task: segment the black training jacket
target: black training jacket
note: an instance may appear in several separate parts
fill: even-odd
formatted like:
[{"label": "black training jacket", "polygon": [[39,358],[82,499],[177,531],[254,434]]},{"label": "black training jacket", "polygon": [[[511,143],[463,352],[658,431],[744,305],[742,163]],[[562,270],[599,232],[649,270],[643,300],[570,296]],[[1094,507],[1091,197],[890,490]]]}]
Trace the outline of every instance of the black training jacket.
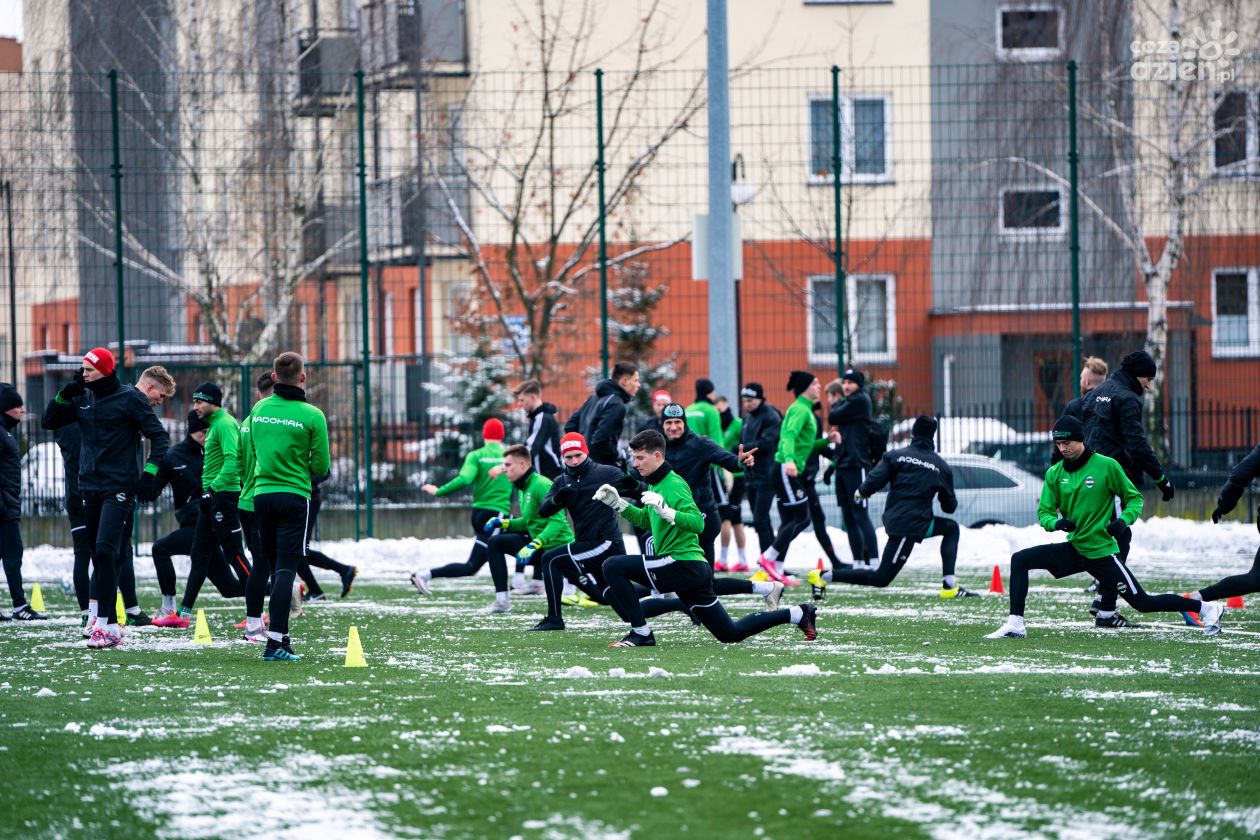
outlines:
[{"label": "black training jacket", "polygon": [[1233,510],[1251,482],[1260,474],[1260,445],[1257,445],[1231,472],[1227,482],[1221,489],[1216,506],[1224,515]]},{"label": "black training jacket", "polygon": [[762,405],[746,414],[741,432],[741,442],[746,452],[758,448],[753,467],[744,469],[747,486],[755,488],[771,487],[771,477],[776,468],[774,455],[778,446],[782,416],[774,406],[763,400]]},{"label": "black training jacket", "polygon": [[690,428],[686,428],[682,437],[676,440],[666,439],[666,459],[676,473],[682,477],[690,487],[696,505],[703,511],[716,507],[716,501],[713,497],[711,483],[712,466],[718,466],[734,473],[744,469],[737,456],[717,444],[706,436],[695,434]]},{"label": "black training jacket", "polygon": [[181,442],[171,447],[159,468],[156,477],[156,492],[160,492],[167,485],[171,485],[177,522],[182,526],[195,525],[198,515],[200,497],[202,493],[202,474],[204,458],[203,446],[187,435]]},{"label": "black training jacket", "polygon": [[913,438],[908,446],[887,452],[861,485],[860,492],[865,498],[889,485],[889,494],[882,519],[887,535],[923,539],[934,517],[932,502],[934,497],[939,498],[941,509],[946,513],[953,513],[957,507],[952,472],[948,464],[934,449],[932,440],[928,438]]},{"label": "black training jacket", "polygon": [[1149,443],[1142,419],[1143,405],[1141,384],[1125,370],[1118,370],[1100,385],[1083,396],[1085,443],[1094,451],[1117,460],[1135,486],[1141,486],[1143,472],[1158,482],[1164,475],[1164,471]]},{"label": "black training jacket", "polygon": [[592,497],[601,485],[606,484],[615,486],[623,497],[636,497],[639,491],[639,483],[615,467],[599,464],[589,457],[576,468],[566,467],[564,473],[555,479],[551,489],[538,508],[538,515],[545,518],[553,515],[560,510],[567,509],[572,521],[576,541],[621,540],[621,533],[617,515],[611,508]]},{"label": "black training jacket", "polygon": [[836,466],[840,469],[870,469],[870,446],[868,425],[873,417],[873,407],[868,395],[862,388],[849,395],[831,407],[828,416],[828,424],[833,427],[837,427],[841,435],[841,442],[837,448]]},{"label": "black training jacket", "polygon": [[54,438],[59,448],[63,462],[65,477],[65,498],[64,507],[68,515],[77,515],[83,511],[83,501],[78,487],[79,458],[81,439],[78,423],[74,423],[57,429],[54,433]]},{"label": "black training jacket", "polygon": [[564,466],[559,454],[560,426],[555,416],[557,409],[555,405],[544,402],[528,414],[529,432],[525,445],[529,448],[535,471],[547,478],[553,479],[562,473]]},{"label": "black training jacket", "polygon": [[631,399],[630,394],[610,379],[598,382],[594,394],[585,401],[581,407],[570,416],[564,427],[565,432],[579,432],[586,440],[590,457],[598,463],[608,465],[617,464],[619,460],[618,445],[624,426],[627,405]]},{"label": "black training jacket", "polygon": [[7,415],[2,415],[0,426],[0,506],[0,521],[15,521],[21,519],[21,487],[22,483],[21,450],[13,431],[20,422]]},{"label": "black training jacket", "polygon": [[169,447],[169,436],[144,396],[133,386],[119,384],[116,373],[90,384],[88,392],[67,403],[57,394],[48,404],[41,419],[41,427],[51,431],[79,422],[81,438],[79,472],[79,489],[81,493],[108,492],[134,493],[138,488],[142,452],[142,435],[150,440],[149,462],[155,471],[164,458]]}]

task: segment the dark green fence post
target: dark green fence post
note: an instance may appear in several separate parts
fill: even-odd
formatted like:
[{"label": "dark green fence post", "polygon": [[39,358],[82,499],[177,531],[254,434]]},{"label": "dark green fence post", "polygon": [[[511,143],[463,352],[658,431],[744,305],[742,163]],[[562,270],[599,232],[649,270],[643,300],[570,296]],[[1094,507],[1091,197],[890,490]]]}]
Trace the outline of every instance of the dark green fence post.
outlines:
[{"label": "dark green fence post", "polygon": [[242,362],[239,366],[241,380],[240,385],[241,389],[240,410],[240,418],[243,420],[248,414],[252,407],[252,396],[253,390],[249,372],[249,366]]},{"label": "dark green fence post", "polygon": [[605,175],[606,171],[603,114],[603,69],[595,69],[596,89],[597,157],[598,205],[600,302],[601,340],[601,377],[607,379],[610,374],[608,297],[607,280],[606,197],[605,191],[606,187]]},{"label": "dark green fence post", "polygon": [[1079,185],[1078,176],[1079,160],[1077,112],[1077,62],[1071,59],[1067,64],[1068,82],[1069,149],[1070,205],[1070,265],[1072,308],[1072,348],[1074,365],[1081,365],[1083,358],[1080,313],[1080,245],[1079,222]]},{"label": "dark green fence post", "polygon": [[840,376],[845,371],[847,316],[842,221],[842,145],[839,82],[840,67],[833,65],[831,69],[832,93],[832,137],[833,141],[832,156],[835,229],[835,286],[837,365]]},{"label": "dark green fence post", "polygon": [[363,441],[365,530],[368,537],[373,535],[372,472],[372,414],[370,316],[368,277],[367,204],[365,130],[364,75],[362,71],[355,71],[356,85],[357,116],[359,205],[358,209],[361,312],[364,413]]},{"label": "dark green fence post", "polygon": [[111,118],[112,156],[111,175],[113,182],[114,204],[114,233],[116,292],[116,318],[118,349],[118,355],[116,363],[120,381],[127,380],[125,344],[124,294],[123,238],[122,227],[122,192],[121,188],[122,172],[120,141],[120,127],[118,85],[118,74],[115,69],[108,72],[110,98]]},{"label": "dark green fence post", "polygon": [[362,537],[361,524],[361,509],[362,487],[360,480],[361,470],[359,438],[359,424],[360,420],[359,405],[359,370],[357,366],[351,366],[352,378],[353,457],[355,473],[354,486],[354,510],[355,540],[358,541]]}]

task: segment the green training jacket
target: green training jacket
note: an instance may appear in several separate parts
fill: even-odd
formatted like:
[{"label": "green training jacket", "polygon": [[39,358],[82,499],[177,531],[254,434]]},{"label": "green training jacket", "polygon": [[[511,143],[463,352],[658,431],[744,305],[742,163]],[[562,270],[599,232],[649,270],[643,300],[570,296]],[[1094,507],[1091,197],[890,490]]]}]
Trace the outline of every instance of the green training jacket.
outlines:
[{"label": "green training jacket", "polygon": [[[722,446],[729,451],[733,452],[737,452],[741,441],[741,435],[743,424],[742,419],[735,415],[730,424],[723,434]],[[731,474],[737,478],[744,475],[742,470]]]},{"label": "green training jacket", "polygon": [[638,528],[651,531],[655,548],[655,553],[657,557],[669,556],[678,561],[694,561],[707,562],[698,537],[704,526],[704,519],[694,501],[691,490],[686,481],[671,469],[665,477],[647,488],[663,496],[667,506],[676,511],[676,517],[673,525],[662,519],[652,506],[638,507],[632,503],[622,511],[622,516]]},{"label": "green training jacket", "polygon": [[517,485],[521,516],[504,520],[503,528],[507,532],[524,533],[541,542],[542,549],[548,549],[574,542],[574,536],[563,509],[548,518],[538,515],[538,507],[549,492],[552,486],[552,481],[531,469],[523,485]]},{"label": "green training jacket", "polygon": [[271,394],[256,403],[241,425],[241,443],[240,474],[241,492],[238,504],[239,510],[254,511],[253,497],[256,480],[253,461],[251,454],[251,442],[249,436],[251,432],[251,422],[253,411],[267,399],[271,399]]},{"label": "green training jacket", "polygon": [[781,425],[779,442],[774,458],[777,463],[784,464],[791,462],[795,463],[799,472],[803,474],[810,458],[830,443],[826,439],[817,437],[817,422],[813,410],[813,403],[804,396],[799,396],[788,408]]},{"label": "green training jacket", "polygon": [[472,485],[472,508],[502,513],[510,510],[511,484],[504,474],[496,478],[490,478],[489,469],[503,463],[503,447],[501,441],[486,441],[483,446],[468,453],[458,474],[437,489],[435,496],[442,497]]},{"label": "green training jacket", "polygon": [[720,414],[714,405],[708,401],[700,400],[685,408],[686,422],[689,428],[697,434],[707,436],[717,444],[722,445],[723,439]]},{"label": "green training jacket", "polygon": [[240,428],[235,418],[224,409],[220,408],[207,419],[209,426],[205,440],[202,479],[202,490],[238,492],[242,489],[241,478]]},{"label": "green training jacket", "polygon": [[248,420],[249,432],[244,437],[248,444],[246,451],[246,469],[254,471],[254,485],[251,499],[262,493],[292,493],[310,499],[312,477],[327,474],[331,465],[326,417],[320,409],[307,402],[303,390],[294,387],[295,399],[282,395],[278,391],[255,406]]},{"label": "green training jacket", "polygon": [[1052,532],[1060,516],[1071,520],[1077,527],[1066,536],[1084,558],[1094,559],[1118,553],[1118,543],[1105,529],[1112,519],[1115,509],[1114,499],[1119,496],[1122,506],[1121,518],[1130,526],[1139,518],[1143,505],[1143,498],[1115,459],[1092,452],[1085,463],[1069,472],[1064,461],[1055,464],[1047,471],[1038,508],[1038,518],[1043,528]]}]

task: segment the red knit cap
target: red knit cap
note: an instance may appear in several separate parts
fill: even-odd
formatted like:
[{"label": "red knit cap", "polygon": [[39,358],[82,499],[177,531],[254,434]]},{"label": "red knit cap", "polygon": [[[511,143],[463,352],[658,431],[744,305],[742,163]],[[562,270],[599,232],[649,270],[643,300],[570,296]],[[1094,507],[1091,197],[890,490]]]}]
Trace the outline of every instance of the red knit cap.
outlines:
[{"label": "red knit cap", "polygon": [[496,418],[489,418],[484,422],[482,433],[483,439],[488,440],[503,441],[505,434],[503,422]]},{"label": "red knit cap", "polygon": [[561,437],[560,448],[560,453],[562,457],[569,451],[578,450],[589,455],[589,452],[586,440],[580,433],[574,432],[570,432]]},{"label": "red knit cap", "polygon": [[653,395],[653,403],[658,403],[662,402],[667,403],[672,402],[672,398],[668,391],[661,389],[663,390],[657,390]]},{"label": "red knit cap", "polygon": [[115,358],[111,351],[105,348],[98,347],[88,351],[84,356],[84,361],[91,363],[94,368],[103,375],[107,376],[113,373],[115,369]]}]

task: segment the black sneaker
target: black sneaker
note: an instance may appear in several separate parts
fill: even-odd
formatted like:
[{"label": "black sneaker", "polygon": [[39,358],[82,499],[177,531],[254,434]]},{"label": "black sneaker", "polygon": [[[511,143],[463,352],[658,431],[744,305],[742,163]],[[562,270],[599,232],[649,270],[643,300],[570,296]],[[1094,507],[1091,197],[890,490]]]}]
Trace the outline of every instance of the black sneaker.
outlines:
[{"label": "black sneaker", "polygon": [[1092,594],[1098,592],[1098,584],[1095,579],[1091,584],[1084,588],[1084,592],[1088,594]]},{"label": "black sneaker", "polygon": [[49,616],[45,614],[34,611],[29,604],[23,604],[22,606],[15,609],[12,614],[12,620],[23,621],[48,620]]},{"label": "black sneaker", "polygon": [[531,631],[542,631],[565,630],[565,624],[562,619],[550,616],[547,616],[537,624],[529,629]]},{"label": "black sneaker", "polygon": [[13,621],[12,616],[8,612],[0,611],[0,622],[4,622]]},{"label": "black sneaker", "polygon": [[342,589],[339,597],[344,599],[349,595],[352,589],[354,580],[357,576],[358,571],[357,567],[350,567],[341,575]]},{"label": "black sneaker", "polygon": [[817,611],[816,607],[811,604],[805,603],[800,605],[803,615],[798,627],[804,635],[806,641],[812,641],[816,639],[817,632],[816,627],[816,617]]},{"label": "black sneaker", "polygon": [[1125,618],[1122,614],[1115,612],[1112,616],[1105,618],[1099,616],[1095,616],[1095,628],[1135,628],[1140,626],[1140,625]]},{"label": "black sneaker", "polygon": [[655,646],[656,642],[653,633],[642,635],[631,630],[622,640],[608,644],[608,648],[624,648],[644,646]]},{"label": "black sneaker", "polygon": [[137,627],[153,626],[153,622],[152,618],[142,611],[136,614],[127,614],[127,622]]},{"label": "black sneaker", "polygon": [[322,601],[326,600],[326,595],[323,591],[316,593],[312,593],[308,592],[302,596],[302,601],[305,603]]}]

